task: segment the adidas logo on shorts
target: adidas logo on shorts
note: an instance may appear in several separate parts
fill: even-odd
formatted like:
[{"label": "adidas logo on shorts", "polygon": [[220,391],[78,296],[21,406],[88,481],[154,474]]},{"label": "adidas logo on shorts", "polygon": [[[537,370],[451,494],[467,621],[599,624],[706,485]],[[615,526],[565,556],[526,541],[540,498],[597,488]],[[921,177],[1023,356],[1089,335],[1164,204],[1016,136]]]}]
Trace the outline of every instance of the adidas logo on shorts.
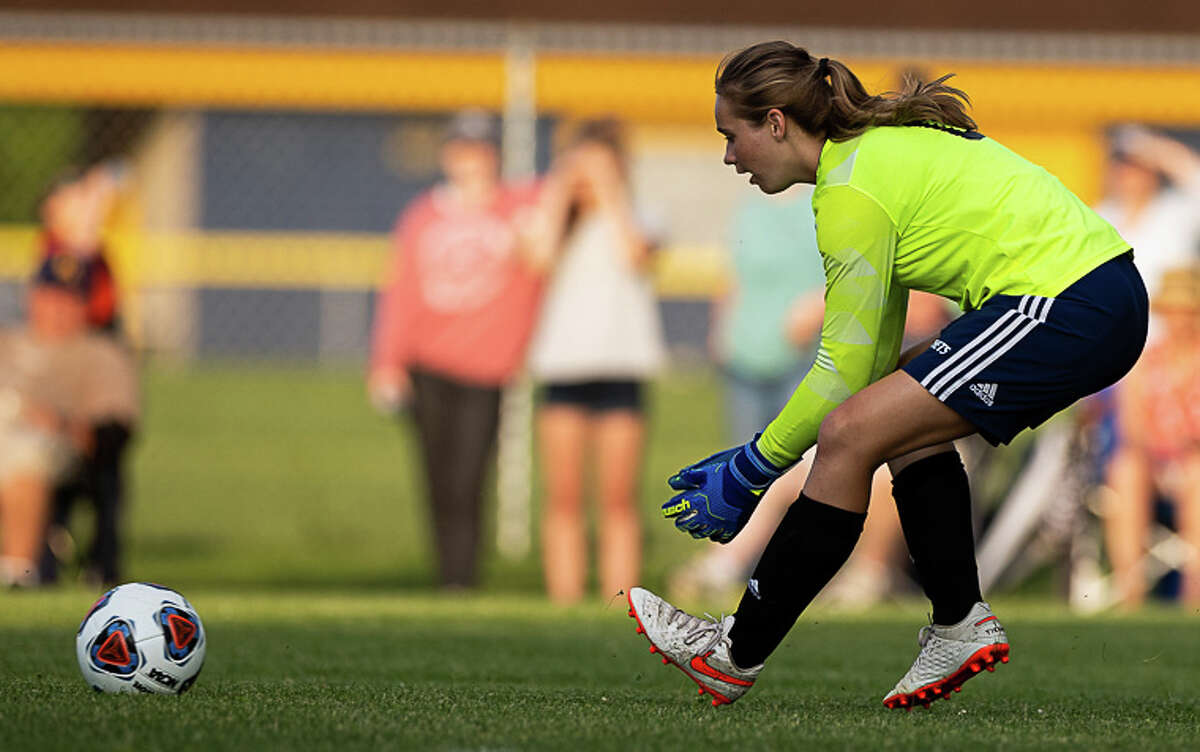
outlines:
[{"label": "adidas logo on shorts", "polygon": [[970,386],[970,391],[976,395],[983,403],[990,407],[993,406],[997,390],[997,384],[993,383],[975,383]]}]

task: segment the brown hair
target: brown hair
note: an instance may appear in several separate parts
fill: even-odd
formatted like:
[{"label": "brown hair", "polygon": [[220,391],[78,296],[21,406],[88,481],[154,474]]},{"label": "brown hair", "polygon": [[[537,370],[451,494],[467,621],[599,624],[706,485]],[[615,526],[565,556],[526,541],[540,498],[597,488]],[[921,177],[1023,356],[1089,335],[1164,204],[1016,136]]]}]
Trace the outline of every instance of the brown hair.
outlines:
[{"label": "brown hair", "polygon": [[[590,145],[600,146],[610,151],[615,159],[622,181],[628,181],[628,156],[624,126],[618,119],[611,117],[602,117],[580,121],[570,132],[563,143],[563,152]],[[581,204],[577,197],[572,197],[563,226],[563,234],[559,242],[563,242],[574,231],[582,211]]]},{"label": "brown hair", "polygon": [[970,100],[962,90],[944,84],[951,74],[926,83],[907,75],[900,91],[871,96],[850,69],[840,62],[826,58],[816,59],[804,49],[782,40],[757,44],[726,56],[717,69],[715,80],[715,92],[729,102],[738,117],[758,123],[764,120],[769,110],[779,109],[794,120],[808,133],[824,135],[833,141],[845,141],[877,126],[930,123],[971,131],[976,130],[976,122],[965,112]]},{"label": "brown hair", "polygon": [[611,150],[623,162],[627,153],[625,139],[625,128],[619,120],[609,117],[584,120],[576,125],[566,142],[566,147],[570,148],[587,144],[599,144]]}]

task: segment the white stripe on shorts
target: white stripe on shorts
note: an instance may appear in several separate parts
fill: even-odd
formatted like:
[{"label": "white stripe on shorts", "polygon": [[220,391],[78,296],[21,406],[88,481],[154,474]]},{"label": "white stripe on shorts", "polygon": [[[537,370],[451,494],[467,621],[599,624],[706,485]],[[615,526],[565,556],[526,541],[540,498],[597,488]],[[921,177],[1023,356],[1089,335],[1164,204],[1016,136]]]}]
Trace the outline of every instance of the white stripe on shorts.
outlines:
[{"label": "white stripe on shorts", "polygon": [[955,367],[965,358],[970,357],[971,353],[991,339],[996,331],[1023,312],[1026,301],[1024,296],[1019,303],[1017,309],[1007,311],[986,329],[927,374],[921,381],[921,385],[930,391],[932,382],[939,377],[944,371]]},{"label": "white stripe on shorts", "polygon": [[1014,346],[1039,324],[1045,322],[1053,302],[1052,298],[1025,295],[1021,298],[1016,309],[1009,310],[952,356],[924,377],[920,383],[934,396],[943,401]]},{"label": "white stripe on shorts", "polygon": [[[1002,346],[1008,336],[1015,334],[1017,341],[1025,336],[1031,328],[1027,326],[1030,320],[1039,321],[1038,306],[1050,299],[1026,295],[1021,298],[1015,311],[1008,311],[1014,315],[1008,317],[1008,323],[1001,331],[983,342],[940,379],[932,384],[929,390],[944,401],[958,386],[945,390],[945,386],[962,374],[964,369],[970,369],[968,378],[977,374],[982,369],[976,365],[996,348]],[[1048,311],[1048,304],[1041,310]]]}]

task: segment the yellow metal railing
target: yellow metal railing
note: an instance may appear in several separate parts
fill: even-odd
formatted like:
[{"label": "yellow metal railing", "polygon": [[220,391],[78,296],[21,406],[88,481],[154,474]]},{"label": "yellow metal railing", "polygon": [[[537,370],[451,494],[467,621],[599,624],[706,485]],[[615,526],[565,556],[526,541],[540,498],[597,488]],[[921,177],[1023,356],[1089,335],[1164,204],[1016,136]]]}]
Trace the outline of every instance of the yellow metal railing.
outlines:
[{"label": "yellow metal railing", "polygon": [[[286,289],[368,289],[378,287],[386,278],[391,253],[388,236],[379,234],[237,232],[187,232],[165,233],[124,231],[108,234],[107,243],[118,282],[128,295],[147,288],[198,287]],[[653,273],[659,295],[670,298],[708,297],[721,289],[726,269],[723,251],[716,247],[669,246],[657,255]],[[35,260],[35,228],[24,226],[0,227],[0,280],[20,281],[31,273]]]},{"label": "yellow metal railing", "polygon": [[[12,101],[103,103],[110,105],[280,107],[323,109],[450,109],[469,105],[498,108],[504,103],[504,58],[498,53],[254,49],[239,47],[42,43],[17,43],[0,47],[0,99]],[[924,59],[921,67],[931,73],[956,72],[956,84],[971,94],[980,120],[992,127],[1088,127],[1130,118],[1166,124],[1200,123],[1200,68],[1194,66],[1030,63],[985,63],[947,59]],[[537,108],[572,115],[614,112],[641,122],[711,123],[713,74],[718,58],[587,54],[543,54],[536,59]],[[913,61],[848,60],[870,88],[893,88],[899,70]]]}]

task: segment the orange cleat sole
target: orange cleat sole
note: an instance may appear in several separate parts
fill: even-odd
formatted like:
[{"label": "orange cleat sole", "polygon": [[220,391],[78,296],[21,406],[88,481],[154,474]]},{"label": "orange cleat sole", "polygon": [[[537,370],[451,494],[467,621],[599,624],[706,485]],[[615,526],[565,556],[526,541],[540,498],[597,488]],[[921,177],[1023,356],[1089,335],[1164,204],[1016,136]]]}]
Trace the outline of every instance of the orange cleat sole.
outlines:
[{"label": "orange cleat sole", "polygon": [[627,593],[627,602],[629,606],[628,615],[634,619],[637,624],[636,633],[644,635],[650,643],[649,653],[660,655],[663,665],[673,665],[698,685],[698,695],[709,694],[712,698],[711,703],[713,707],[731,704],[731,700],[701,683],[690,673],[661,653],[659,649],[650,639],[633,606],[630,596]]},{"label": "orange cleat sole", "polygon": [[883,700],[883,704],[890,709],[901,709],[910,710],[916,706],[928,707],[938,699],[950,699],[951,694],[961,691],[963,683],[985,670],[994,671],[997,664],[1009,663],[1009,649],[1007,642],[983,647],[977,651],[954,673],[945,679],[929,684],[911,693],[891,695]]}]

